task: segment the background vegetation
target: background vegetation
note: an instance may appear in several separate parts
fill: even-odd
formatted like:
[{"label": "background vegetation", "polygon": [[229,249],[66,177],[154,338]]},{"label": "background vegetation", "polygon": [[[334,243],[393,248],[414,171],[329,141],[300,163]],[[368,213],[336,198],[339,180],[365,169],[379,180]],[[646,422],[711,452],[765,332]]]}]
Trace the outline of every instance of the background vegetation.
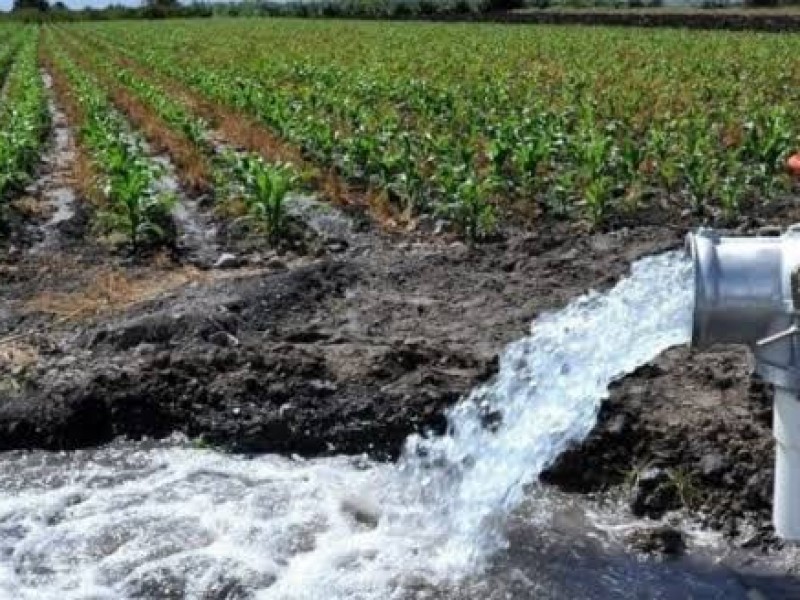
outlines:
[{"label": "background vegetation", "polygon": [[406,215],[433,214],[447,219],[472,238],[491,233],[499,213],[508,209],[536,218],[579,219],[597,228],[628,218],[674,219],[684,213],[715,220],[734,219],[747,208],[778,200],[791,189],[783,161],[797,148],[800,131],[800,65],[793,58],[800,50],[796,36],[662,30],[647,33],[633,29],[382,23],[277,19],[264,21],[228,20],[171,22],[169,28],[145,23],[83,25],[67,28],[76,41],[75,56],[100,55],[138,66],[141,74],[178,84],[207,100],[249,116],[301,151],[306,159],[334,170],[343,180],[379,193]]},{"label": "background vegetation", "polygon": [[[133,7],[113,3],[102,9],[89,8],[71,11],[62,0],[15,0],[11,13],[0,13],[0,18],[28,22],[57,22],[91,20],[184,18],[206,18],[214,16],[278,16],[323,17],[400,18],[493,14],[525,8],[609,8],[613,9],[677,7],[671,0],[290,0],[283,2],[276,0],[247,0],[240,2],[179,2],[175,0],[143,0],[141,6]],[[800,0],[685,0],[683,6],[716,9],[730,7],[770,7],[799,5]]]}]

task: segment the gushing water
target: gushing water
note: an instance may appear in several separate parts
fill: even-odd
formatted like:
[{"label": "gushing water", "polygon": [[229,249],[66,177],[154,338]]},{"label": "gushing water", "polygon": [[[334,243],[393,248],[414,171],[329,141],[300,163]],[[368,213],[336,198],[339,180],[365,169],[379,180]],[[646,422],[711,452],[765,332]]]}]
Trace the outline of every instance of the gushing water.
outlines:
[{"label": "gushing water", "polygon": [[[430,439],[410,438],[401,468],[422,483],[422,495],[447,499],[438,506],[442,513],[440,521],[448,526],[447,544],[468,549],[468,553],[457,553],[457,561],[468,561],[498,547],[500,528],[492,526],[492,519],[501,518],[517,505],[525,488],[571,443],[583,439],[594,426],[597,412],[611,382],[658,355],[663,349],[689,341],[693,297],[692,270],[679,252],[644,259],[633,265],[632,274],[606,294],[589,293],[560,312],[544,315],[534,322],[530,336],[509,346],[503,354],[497,379],[454,407],[449,416],[450,436]],[[487,427],[485,421],[500,420],[499,425]],[[446,477],[434,466],[445,465]]]},{"label": "gushing water", "polygon": [[510,346],[503,354],[497,379],[472,393],[450,411],[450,434],[437,438],[411,437],[397,465],[376,464],[360,458],[343,457],[305,461],[271,456],[247,459],[195,448],[179,440],[157,445],[118,443],[102,449],[61,455],[12,453],[0,457],[0,597],[25,599],[174,598],[401,598],[414,589],[445,586],[481,570],[488,556],[502,547],[504,518],[521,502],[527,486],[572,442],[582,439],[590,430],[610,383],[667,348],[688,341],[692,299],[691,266],[677,252],[644,259],[634,264],[631,275],[605,294],[590,293],[560,311],[537,318],[530,336]]}]

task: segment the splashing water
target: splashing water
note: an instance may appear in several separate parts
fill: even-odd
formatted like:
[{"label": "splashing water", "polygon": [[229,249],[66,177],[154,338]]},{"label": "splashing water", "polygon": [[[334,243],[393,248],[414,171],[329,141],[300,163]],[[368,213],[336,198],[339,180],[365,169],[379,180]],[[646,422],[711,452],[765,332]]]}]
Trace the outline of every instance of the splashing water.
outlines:
[{"label": "splashing water", "polygon": [[589,293],[562,310],[537,318],[530,336],[510,346],[503,354],[497,379],[476,391],[449,412],[450,434],[439,438],[410,437],[398,465],[375,464],[364,459],[344,457],[303,461],[271,456],[247,459],[194,448],[177,440],[150,446],[120,442],[101,449],[64,454],[10,453],[0,457],[0,598],[41,599],[174,598],[401,598],[414,589],[446,585],[480,571],[488,556],[502,547],[504,518],[520,503],[526,487],[571,443],[588,435],[610,383],[667,348],[688,341],[692,301],[691,265],[677,251],[637,261],[629,277],[605,294]]},{"label": "splashing water", "polygon": [[[435,489],[433,496],[449,498],[442,506],[442,519],[449,527],[447,544],[469,545],[477,559],[500,544],[499,529],[490,525],[491,518],[505,515],[519,503],[525,485],[532,482],[570,443],[583,439],[595,424],[597,411],[612,381],[657,356],[663,349],[689,341],[693,298],[692,269],[679,252],[644,259],[633,265],[632,274],[606,294],[590,293],[570,304],[566,309],[540,317],[533,323],[531,336],[509,346],[503,354],[497,379],[454,407],[449,416],[450,435],[436,439],[410,438],[401,468],[415,474],[416,478]],[[450,478],[424,476],[434,464],[447,464]],[[486,419],[501,418],[500,426],[485,427]],[[471,556],[459,554],[459,560],[472,560]]]}]

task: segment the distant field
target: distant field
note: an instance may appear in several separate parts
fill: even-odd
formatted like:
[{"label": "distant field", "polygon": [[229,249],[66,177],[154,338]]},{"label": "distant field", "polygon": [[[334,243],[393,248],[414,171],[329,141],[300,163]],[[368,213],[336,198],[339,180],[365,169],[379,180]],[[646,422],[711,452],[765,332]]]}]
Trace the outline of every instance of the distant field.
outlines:
[{"label": "distant field", "polygon": [[597,6],[598,7],[580,7],[554,6],[546,8],[529,8],[517,9],[511,12],[518,14],[533,14],[545,12],[583,13],[604,14],[666,15],[731,15],[754,16],[787,16],[800,15],[800,5],[788,5],[786,6],[764,7],[754,7],[736,6],[713,8],[706,8],[686,6],[673,6],[630,8],[622,7],[618,8]]},{"label": "distant field", "polygon": [[[291,162],[294,174],[278,173],[279,187],[301,182],[328,197],[356,192],[408,218],[425,212],[449,219],[461,232],[474,237],[490,232],[502,215],[548,216],[583,220],[594,226],[655,211],[678,214],[682,211],[724,219],[788,192],[783,166],[786,156],[796,149],[800,123],[800,39],[792,35],[597,28],[252,19],[84,24],[44,29],[39,56],[55,76],[60,93],[79,100],[70,113],[84,133],[79,141],[98,172],[110,178],[108,138],[122,139],[130,121],[170,154],[182,183],[189,188],[214,187],[218,196],[229,190],[252,190],[242,178],[248,168],[270,171],[269,164]],[[221,123],[238,132],[231,141],[268,163],[257,168],[241,158],[221,164],[207,138]],[[8,65],[21,37],[34,44],[34,29],[10,35],[4,43]],[[142,194],[152,173],[144,167],[127,169],[125,177],[138,178]],[[259,201],[253,210],[270,217],[265,202]],[[137,151],[127,149],[127,160],[138,161]]]}]

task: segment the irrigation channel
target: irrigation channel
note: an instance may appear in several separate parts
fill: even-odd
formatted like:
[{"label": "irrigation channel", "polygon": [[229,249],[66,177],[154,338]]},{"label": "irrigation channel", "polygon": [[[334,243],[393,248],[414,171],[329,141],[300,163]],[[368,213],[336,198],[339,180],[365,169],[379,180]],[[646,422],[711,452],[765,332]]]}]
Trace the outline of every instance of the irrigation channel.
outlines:
[{"label": "irrigation channel", "polygon": [[306,460],[267,455],[247,458],[196,447],[178,437],[157,443],[120,441],[102,448],[69,453],[15,452],[0,455],[0,598],[37,599],[188,598],[448,598],[530,597],[543,598],[674,597],[747,598],[747,591],[730,571],[695,562],[642,562],[616,548],[606,532],[621,525],[536,484],[537,476],[570,442],[588,435],[610,382],[672,346],[688,342],[693,294],[691,266],[679,251],[636,261],[629,276],[605,294],[591,293],[534,322],[530,335],[504,350],[497,379],[470,394],[449,412],[450,433],[443,437],[410,437],[397,464],[374,463],[356,456]]}]

